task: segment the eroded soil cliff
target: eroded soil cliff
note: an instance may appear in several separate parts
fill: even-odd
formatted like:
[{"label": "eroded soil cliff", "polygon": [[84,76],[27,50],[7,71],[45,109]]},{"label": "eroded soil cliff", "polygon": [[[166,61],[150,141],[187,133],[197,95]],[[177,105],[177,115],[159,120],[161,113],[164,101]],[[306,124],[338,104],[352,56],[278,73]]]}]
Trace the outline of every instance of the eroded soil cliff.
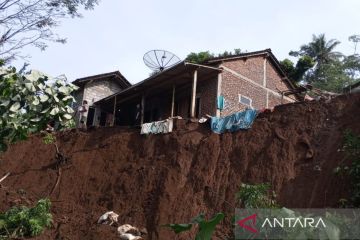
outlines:
[{"label": "eroded soil cliff", "polygon": [[139,129],[106,128],[94,129],[86,131],[70,131],[57,134],[57,140],[60,151],[70,160],[61,167],[61,171],[54,165],[56,152],[54,146],[44,144],[41,136],[33,136],[27,141],[12,145],[8,151],[0,156],[0,176],[12,172],[0,189],[0,210],[3,211],[16,204],[30,204],[50,194],[53,205],[54,226],[38,239],[117,239],[116,228],[96,224],[98,217],[107,210],[113,210],[120,214],[120,222],[146,227],[149,233],[147,239],[189,239],[190,233],[177,238],[169,231],[159,225],[176,222],[186,222],[203,211],[209,216],[221,211],[229,216],[218,229],[217,237],[228,235],[232,230],[230,219],[236,206],[235,195],[241,183],[260,183],[269,182],[277,194],[279,203],[287,207],[322,207],[337,206],[339,199],[348,197],[349,193],[348,181],[335,175],[332,170],[344,159],[344,153],[340,151],[344,130],[349,129],[360,135],[360,95],[338,97],[330,102],[321,101],[284,105],[276,108],[273,113],[261,113],[250,130],[219,135],[212,133],[206,124],[178,122],[176,131],[167,135],[140,136]]}]

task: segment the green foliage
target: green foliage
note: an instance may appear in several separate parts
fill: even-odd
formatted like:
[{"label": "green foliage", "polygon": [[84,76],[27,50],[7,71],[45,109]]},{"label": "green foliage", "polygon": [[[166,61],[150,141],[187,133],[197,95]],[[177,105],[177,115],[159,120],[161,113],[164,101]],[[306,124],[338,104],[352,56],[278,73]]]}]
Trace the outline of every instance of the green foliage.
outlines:
[{"label": "green foliage", "polygon": [[204,214],[201,214],[192,219],[190,223],[180,224],[168,224],[163,226],[166,227],[170,228],[177,234],[186,231],[190,230],[194,224],[198,224],[199,229],[196,235],[195,240],[211,240],[216,227],[224,218],[224,214],[222,213],[217,213],[213,218],[207,221]]},{"label": "green foliage", "polygon": [[360,35],[351,35],[353,36],[349,36],[348,40],[354,44],[354,54],[356,54],[357,50],[357,45],[360,41]]},{"label": "green foliage", "polygon": [[[292,80],[292,75],[294,74],[295,70],[294,63],[289,59],[287,58],[285,59],[281,61],[280,60],[280,64],[282,68]],[[295,80],[294,78],[293,80]]]},{"label": "green foliage", "polygon": [[192,227],[192,223],[187,223],[183,224],[167,224],[162,226],[166,227],[171,228],[176,234],[186,231],[190,230]]},{"label": "green foliage", "polygon": [[270,192],[270,184],[265,183],[261,183],[256,185],[242,184],[240,190],[237,194],[237,197],[245,208],[274,208],[278,207],[276,200],[275,201],[276,196],[274,192]]},{"label": "green foliage", "polygon": [[352,188],[352,193],[351,200],[352,204],[356,207],[360,207],[360,136],[354,134],[354,133],[350,131],[346,131],[344,137],[344,143],[343,148],[347,156],[351,161],[351,164],[348,169],[347,173],[350,178],[351,178]]},{"label": "green foliage", "polygon": [[234,48],[234,54],[237,55],[241,54],[242,52],[240,48],[236,48],[235,50]]},{"label": "green foliage", "polygon": [[204,52],[195,53],[193,52],[189,54],[188,55],[186,58],[187,61],[194,63],[202,63],[212,58],[214,58],[214,54],[213,54],[208,51],[202,51]]},{"label": "green foliage", "polygon": [[47,134],[42,138],[44,139],[42,139],[45,144],[52,144],[56,142],[56,138],[53,134],[49,133],[45,133]]},{"label": "green foliage", "polygon": [[287,74],[290,79],[296,83],[300,82],[302,79],[305,73],[315,65],[315,63],[312,58],[306,55],[301,57],[300,57],[295,67],[294,64],[291,60],[287,59],[282,60],[280,63],[283,69]]},{"label": "green foliage", "polygon": [[26,139],[28,134],[38,132],[44,129],[50,121],[55,121],[59,122],[59,129],[64,128],[73,122],[73,111],[70,106],[75,101],[71,94],[77,87],[72,84],[60,79],[55,80],[52,84],[47,83],[48,78],[43,74],[36,71],[32,71],[27,74],[19,73],[13,68],[0,68],[0,151],[6,150],[7,144]]},{"label": "green foliage", "polygon": [[335,39],[330,39],[332,40],[327,41],[325,34],[321,34],[317,35],[313,35],[312,40],[312,41],[307,44],[305,44],[301,46],[299,51],[292,51],[288,54],[295,57],[308,56],[310,57],[319,64],[327,63],[333,60],[335,60],[339,58],[342,54],[332,51],[341,43]]},{"label": "green foliage", "polygon": [[11,208],[7,212],[0,214],[0,239],[16,238],[23,237],[31,237],[40,235],[45,229],[51,226],[52,220],[52,216],[50,210],[51,203],[49,199],[40,199],[34,208],[29,208],[24,206]]},{"label": "green foliage", "polygon": [[343,62],[339,60],[340,61],[333,61],[329,63],[323,64],[317,68],[314,72],[312,72],[305,77],[306,81],[310,83],[315,87],[327,91],[341,93],[343,88],[353,82],[353,80],[347,73],[346,75],[345,66]]},{"label": "green foliage", "polygon": [[224,214],[222,213],[217,213],[213,218],[208,221],[206,221],[204,215],[200,215],[196,220],[196,224],[197,222],[199,226],[199,230],[195,238],[195,240],[211,240],[212,238],[213,233],[216,227],[224,218]]},{"label": "green foliage", "polygon": [[312,41],[301,46],[299,51],[292,51],[288,54],[298,58],[296,66],[285,59],[282,63],[283,68],[287,72],[289,77],[296,82],[303,81],[307,83],[313,84],[314,87],[333,92],[341,93],[344,87],[357,81],[360,74],[360,56],[356,52],[356,47],[360,38],[356,35],[350,36],[348,40],[354,43],[355,54],[346,56],[339,52],[334,51],[336,47],[341,43],[334,39],[327,41],[325,34],[313,35]]},{"label": "green foliage", "polygon": [[227,57],[233,55],[231,51],[225,51],[222,53],[218,54],[218,57]]},{"label": "green foliage", "polygon": [[295,71],[292,77],[297,82],[299,82],[307,71],[313,67],[314,67],[316,63],[315,62],[312,58],[306,55],[299,58],[295,68]]},{"label": "green foliage", "polygon": [[224,51],[223,53],[219,53],[218,55],[213,54],[208,51],[204,51],[197,53],[191,52],[193,53],[188,54],[187,58],[186,56],[186,61],[194,63],[203,63],[210,59],[217,57],[225,57],[230,56],[235,54],[236,55],[241,54],[241,50],[240,48],[236,48],[235,50],[234,48],[234,53],[230,51]]},{"label": "green foliage", "polygon": [[337,166],[333,171],[334,174],[338,176],[346,176],[350,178],[352,195],[349,201],[345,199],[341,199],[340,203],[342,207],[347,206],[356,207],[360,207],[360,136],[356,135],[348,129],[344,134],[343,145],[341,150],[345,153],[345,160],[349,160],[351,164],[342,164],[341,166]]}]

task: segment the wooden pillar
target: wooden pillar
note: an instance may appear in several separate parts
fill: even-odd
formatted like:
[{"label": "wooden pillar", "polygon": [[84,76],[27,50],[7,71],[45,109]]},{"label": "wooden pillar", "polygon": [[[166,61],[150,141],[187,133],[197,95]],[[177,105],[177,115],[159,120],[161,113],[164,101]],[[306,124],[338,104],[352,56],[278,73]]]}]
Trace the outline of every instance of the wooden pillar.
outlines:
[{"label": "wooden pillar", "polygon": [[220,97],[221,93],[222,72],[220,72],[218,73],[217,86],[217,93],[216,97],[217,95],[216,102],[216,117],[220,117],[221,116],[221,112],[217,105],[219,97]]},{"label": "wooden pillar", "polygon": [[192,89],[191,100],[190,117],[193,118],[195,117],[195,112],[196,96],[197,80],[197,70],[195,70],[193,76]]},{"label": "wooden pillar", "polygon": [[171,111],[171,117],[174,117],[174,113],[175,101],[175,89],[176,91],[175,87],[175,83],[173,86],[172,92],[172,96]]},{"label": "wooden pillar", "polygon": [[115,95],[114,101],[113,116],[112,126],[116,126],[115,125],[116,116],[115,118],[116,115],[116,108],[117,96]]},{"label": "wooden pillar", "polygon": [[141,124],[145,123],[144,122],[144,118],[145,104],[145,94],[143,94],[141,100]]}]

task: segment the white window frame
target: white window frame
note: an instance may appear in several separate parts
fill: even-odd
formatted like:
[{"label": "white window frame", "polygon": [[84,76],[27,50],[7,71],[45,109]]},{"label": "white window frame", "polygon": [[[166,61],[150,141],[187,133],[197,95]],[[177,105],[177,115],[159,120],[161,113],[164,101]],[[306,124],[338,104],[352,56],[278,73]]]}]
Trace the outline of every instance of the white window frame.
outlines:
[{"label": "white window frame", "polygon": [[[252,102],[253,102],[252,98],[249,97],[241,94],[239,94],[239,103],[252,108]],[[241,100],[241,97],[246,98],[250,100],[250,104],[243,103]]]}]

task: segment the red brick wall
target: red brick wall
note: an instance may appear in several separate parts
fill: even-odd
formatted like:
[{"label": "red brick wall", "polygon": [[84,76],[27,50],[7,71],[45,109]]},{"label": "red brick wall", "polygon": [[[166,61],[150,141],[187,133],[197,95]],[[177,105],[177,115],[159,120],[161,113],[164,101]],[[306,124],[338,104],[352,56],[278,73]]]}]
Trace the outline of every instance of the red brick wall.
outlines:
[{"label": "red brick wall", "polygon": [[262,108],[266,105],[266,92],[264,89],[260,88],[253,84],[241,79],[226,71],[224,71],[222,75],[222,81],[221,92],[225,99],[225,109],[221,113],[222,117],[228,115],[232,113],[244,110],[248,106],[239,103],[239,94],[241,94],[252,99],[252,106],[257,109]]},{"label": "red brick wall", "polygon": [[245,61],[244,59],[228,61],[224,62],[222,65],[231,69],[251,79],[255,82],[262,85],[263,84],[264,66],[264,59],[265,58],[263,56],[248,58]]},{"label": "red brick wall", "polygon": [[200,115],[199,117],[205,116],[207,114],[211,115],[215,115],[216,113],[216,106],[217,86],[217,76],[215,76],[208,79],[205,79],[201,81],[199,81],[197,88],[197,93],[200,97]]},{"label": "red brick wall", "polygon": [[[281,104],[281,95],[275,93],[288,89],[288,87],[282,79],[280,75],[271,63],[268,58],[266,62],[266,88],[264,85],[264,56],[249,57],[246,61],[242,59],[238,60],[232,60],[224,62],[220,65],[232,70],[245,77],[253,81],[254,82],[250,82],[225,70],[223,71],[222,76],[221,92],[225,99],[225,108],[221,113],[222,117],[235,112],[244,110],[247,106],[240,103],[239,100],[239,94],[241,94],[252,99],[252,107],[256,109],[266,108],[267,92],[268,90],[268,107],[272,107]],[[284,99],[283,103],[290,102]]]},{"label": "red brick wall", "polygon": [[268,61],[267,60],[266,71],[266,84],[267,88],[271,89],[275,91],[279,90],[282,91],[289,89],[288,85],[283,81],[280,75],[275,69],[272,64]]}]

